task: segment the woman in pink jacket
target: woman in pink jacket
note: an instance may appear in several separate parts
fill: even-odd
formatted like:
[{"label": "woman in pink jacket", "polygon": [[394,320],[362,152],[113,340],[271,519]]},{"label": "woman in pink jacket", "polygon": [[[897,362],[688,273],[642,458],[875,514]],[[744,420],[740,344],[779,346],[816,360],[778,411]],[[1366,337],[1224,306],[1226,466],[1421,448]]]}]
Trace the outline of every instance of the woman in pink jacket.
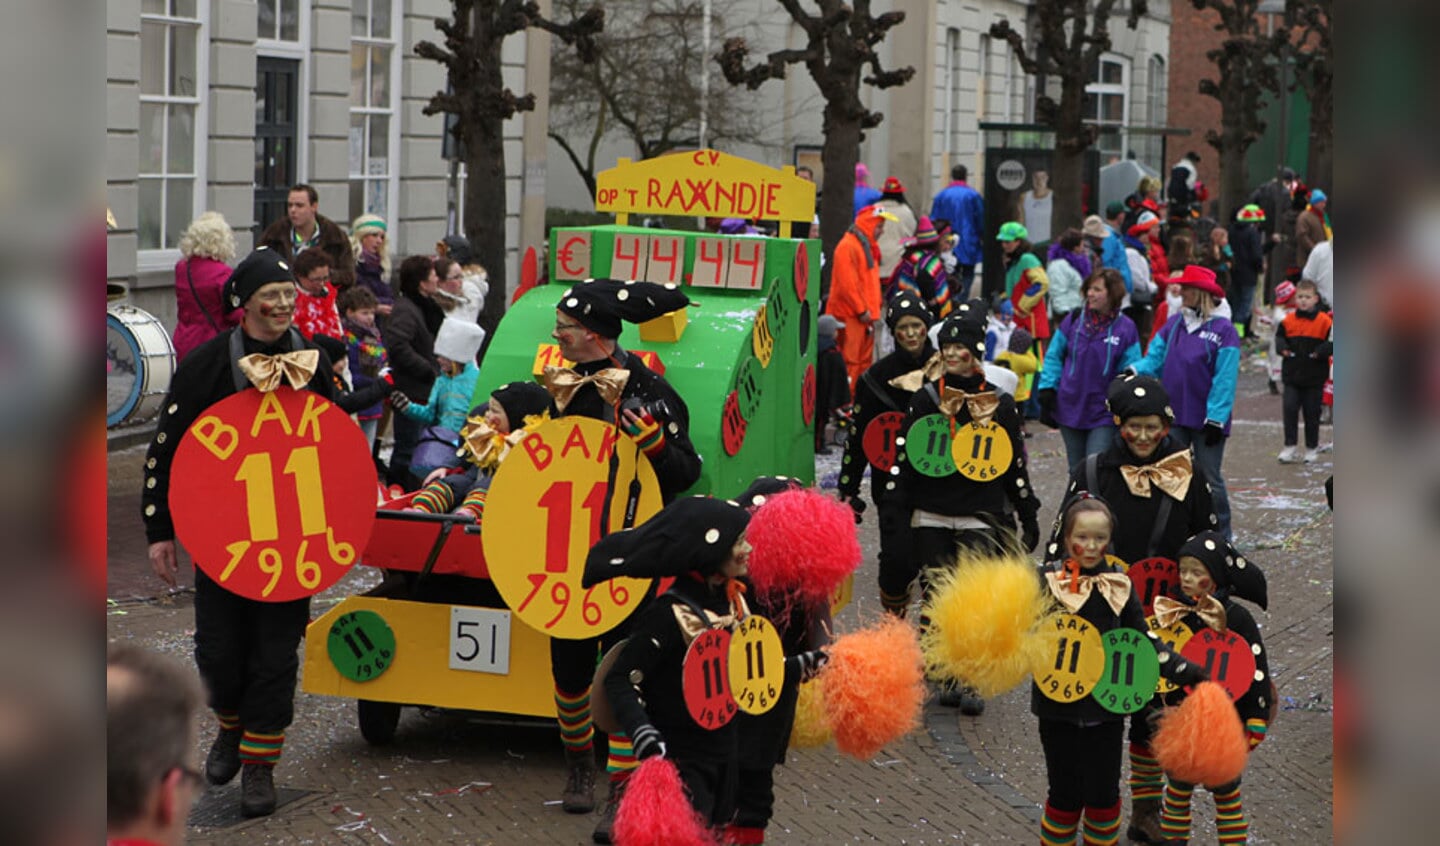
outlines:
[{"label": "woman in pink jacket", "polygon": [[179,244],[183,256],[176,266],[177,323],[172,338],[178,362],[194,349],[221,332],[239,324],[241,309],[227,309],[222,301],[221,290],[233,269],[226,263],[234,259],[236,250],[233,234],[228,224],[219,212],[205,212],[192,222],[182,235]]}]

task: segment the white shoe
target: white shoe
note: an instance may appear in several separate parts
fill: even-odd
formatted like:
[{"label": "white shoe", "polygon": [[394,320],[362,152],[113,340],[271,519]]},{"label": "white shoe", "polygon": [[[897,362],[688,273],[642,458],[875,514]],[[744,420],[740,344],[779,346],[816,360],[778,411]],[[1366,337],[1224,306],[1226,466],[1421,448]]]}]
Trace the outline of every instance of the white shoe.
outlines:
[{"label": "white shoe", "polygon": [[1296,445],[1284,446],[1278,457],[1278,461],[1283,464],[1291,464],[1295,463],[1299,460],[1297,455],[1298,449]]},{"label": "white shoe", "polygon": [[1317,447],[1316,449],[1307,449],[1304,455],[1304,459],[1303,460],[1305,464],[1309,464],[1314,463],[1319,460],[1319,451]]}]

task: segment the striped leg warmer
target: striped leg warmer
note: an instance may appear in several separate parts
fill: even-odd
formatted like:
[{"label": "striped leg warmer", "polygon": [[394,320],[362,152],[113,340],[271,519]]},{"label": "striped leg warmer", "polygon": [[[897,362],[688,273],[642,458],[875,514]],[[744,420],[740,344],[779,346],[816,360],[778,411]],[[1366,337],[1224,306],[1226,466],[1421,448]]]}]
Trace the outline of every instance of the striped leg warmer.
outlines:
[{"label": "striped leg warmer", "polygon": [[567,752],[576,753],[588,752],[593,749],[594,731],[590,706],[590,694],[588,690],[575,693],[567,693],[557,688],[554,693],[562,742]]},{"label": "striped leg warmer", "polygon": [[1164,778],[1162,768],[1147,745],[1132,742],[1129,746],[1129,757],[1130,767],[1129,786],[1132,800],[1161,799],[1164,792]]},{"label": "striped leg warmer", "polygon": [[1178,840],[1185,841],[1189,839],[1191,830],[1191,803],[1193,786],[1171,780],[1166,784],[1161,819],[1161,829],[1167,840]]},{"label": "striped leg warmer", "polygon": [[1046,802],[1041,822],[1041,846],[1073,846],[1076,840],[1077,831],[1082,811],[1063,811],[1055,808]]},{"label": "striped leg warmer", "polygon": [[1119,842],[1120,819],[1121,809],[1120,803],[1116,802],[1112,807],[1100,809],[1087,807],[1084,811],[1082,841],[1085,846],[1116,846]]},{"label": "striped leg warmer", "polygon": [[1219,844],[1245,844],[1248,840],[1248,821],[1243,811],[1240,785],[1236,784],[1233,789],[1225,792],[1217,792],[1213,794],[1216,807],[1216,824]]},{"label": "striped leg warmer", "polygon": [[279,762],[284,740],[284,732],[263,733],[246,730],[242,735],[239,752],[242,764],[257,764],[273,766]]}]

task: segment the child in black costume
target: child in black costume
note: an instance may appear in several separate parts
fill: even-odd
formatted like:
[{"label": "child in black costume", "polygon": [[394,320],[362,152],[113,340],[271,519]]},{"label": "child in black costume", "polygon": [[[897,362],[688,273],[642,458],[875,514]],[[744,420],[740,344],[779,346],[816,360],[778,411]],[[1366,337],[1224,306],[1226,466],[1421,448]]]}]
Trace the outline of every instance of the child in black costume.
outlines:
[{"label": "child in black costume", "polygon": [[922,369],[935,351],[926,333],[934,318],[926,305],[916,295],[906,292],[891,299],[885,320],[895,339],[896,349],[866,370],[855,387],[854,428],[845,449],[838,486],[839,499],[848,502],[858,517],[865,509],[859,492],[867,464],[871,472],[871,498],[877,508],[880,535],[879,584],[881,603],[886,611],[904,618],[910,603],[911,584],[915,577],[910,530],[911,511],[899,486],[900,477],[897,464],[882,466],[875,464],[865,450],[867,428],[884,413],[905,414],[915,389],[915,383],[895,384],[895,380]]},{"label": "child in black costume", "polygon": [[[1046,760],[1048,789],[1042,820],[1041,844],[1074,844],[1083,816],[1083,843],[1101,846],[1118,843],[1120,820],[1119,788],[1124,716],[1106,709],[1090,694],[1066,703],[1045,696],[1038,679],[1032,686],[1031,710],[1039,719],[1039,732]],[[1062,509],[1060,537],[1064,552],[1040,567],[1042,581],[1063,610],[1082,619],[1101,634],[1121,627],[1147,633],[1160,656],[1161,674],[1178,684],[1193,684],[1205,678],[1203,669],[1177,657],[1148,630],[1143,611],[1127,576],[1105,557],[1115,530],[1115,520],[1108,506],[1101,500],[1084,493]]]},{"label": "child in black costume", "polygon": [[[1244,639],[1255,657],[1256,669],[1246,692],[1235,703],[1252,752],[1264,739],[1275,704],[1275,692],[1259,628],[1250,612],[1234,599],[1245,599],[1264,609],[1269,604],[1264,573],[1252,562],[1243,557],[1216,531],[1205,531],[1193,537],[1179,550],[1180,581],[1179,600],[1158,597],[1154,607],[1161,626],[1180,620],[1197,633],[1207,627],[1219,632],[1232,631]],[[1242,844],[1248,841],[1248,821],[1243,812],[1240,779],[1225,785],[1206,785],[1215,800],[1218,838],[1220,844]],[[1161,827],[1166,843],[1181,846],[1188,842],[1191,826],[1191,800],[1195,785],[1170,779],[1166,785]],[[1185,696],[1181,690],[1165,696],[1168,705],[1178,704]]]}]

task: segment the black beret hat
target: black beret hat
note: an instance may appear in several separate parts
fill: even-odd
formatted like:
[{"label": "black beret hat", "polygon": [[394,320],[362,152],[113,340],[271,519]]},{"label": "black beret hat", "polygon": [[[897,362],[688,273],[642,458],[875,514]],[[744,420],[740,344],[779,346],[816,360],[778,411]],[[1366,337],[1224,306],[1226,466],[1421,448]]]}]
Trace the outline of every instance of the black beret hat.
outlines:
[{"label": "black beret hat", "polygon": [[984,324],[975,318],[968,312],[962,314],[957,312],[947,317],[939,332],[937,345],[943,348],[946,344],[960,344],[968,348],[977,360],[983,358],[984,346]]},{"label": "black beret hat", "polygon": [[1167,392],[1162,382],[1154,377],[1130,374],[1116,377],[1107,388],[1107,405],[1111,413],[1123,421],[1137,416],[1158,415],[1170,423],[1174,417]]},{"label": "black beret hat", "polygon": [[612,534],[600,540],[587,555],[582,581],[585,588],[615,577],[651,578],[683,575],[692,571],[707,574],[715,572],[730,557],[733,547],[744,531],[750,519],[750,511],[736,502],[700,496],[677,499],[637,528]]},{"label": "black beret hat", "polygon": [[735,499],[741,506],[748,508],[755,508],[763,504],[768,498],[780,493],[803,486],[798,480],[782,476],[759,476]]},{"label": "black beret hat", "polygon": [[1227,540],[1218,531],[1208,530],[1197,534],[1183,544],[1175,558],[1192,557],[1202,562],[1219,588],[1232,597],[1252,602],[1265,610],[1268,606],[1267,584],[1263,571],[1253,562],[1241,556]]},{"label": "black beret hat", "polygon": [[898,293],[889,300],[886,321],[888,328],[893,332],[901,318],[911,316],[921,319],[927,327],[934,323],[935,317],[923,300],[911,292],[903,291]]},{"label": "black beret hat", "polygon": [[516,381],[507,383],[492,391],[491,396],[501,405],[512,432],[523,428],[526,416],[538,415],[552,407],[552,397],[544,387],[533,381]]},{"label": "black beret hat", "polygon": [[265,285],[274,282],[296,282],[292,270],[279,253],[261,245],[242,260],[229,277],[223,289],[223,299],[229,308],[241,308],[255,292]]},{"label": "black beret hat", "polygon": [[316,333],[311,339],[314,344],[326,353],[332,364],[346,360],[348,355],[346,344],[340,339],[332,336]]},{"label": "black beret hat", "polygon": [[673,283],[661,284],[633,280],[593,279],[575,285],[568,289],[556,307],[589,329],[606,338],[616,338],[620,335],[623,321],[641,323],[690,305],[690,299]]}]

